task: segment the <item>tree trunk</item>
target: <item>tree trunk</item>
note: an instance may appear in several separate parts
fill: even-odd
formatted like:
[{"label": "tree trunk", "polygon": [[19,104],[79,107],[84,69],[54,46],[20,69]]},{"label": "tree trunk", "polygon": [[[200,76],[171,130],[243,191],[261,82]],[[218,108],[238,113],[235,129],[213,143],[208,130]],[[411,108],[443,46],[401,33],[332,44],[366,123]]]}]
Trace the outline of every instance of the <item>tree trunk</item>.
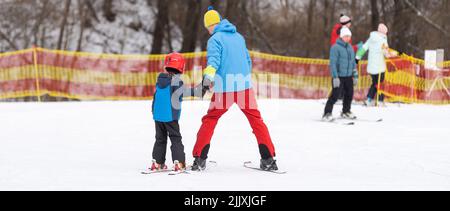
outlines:
[{"label": "tree trunk", "polygon": [[185,23],[183,29],[182,27],[183,35],[183,40],[181,52],[194,52],[196,47],[197,36],[198,34],[200,23],[199,23],[202,5],[202,4],[201,0],[186,0],[184,4],[188,4],[188,8],[187,12],[185,16]]},{"label": "tree trunk", "polygon": [[357,16],[357,2],[360,2],[357,0],[351,0],[351,14],[352,18],[356,18]]},{"label": "tree trunk", "polygon": [[213,6],[214,9],[218,11],[220,11],[221,0],[209,0],[210,2],[210,6]]},{"label": "tree trunk", "polygon": [[371,8],[371,20],[372,30],[377,30],[378,26],[378,25],[380,22],[380,17],[378,7],[378,1],[376,0],[370,0]]},{"label": "tree trunk", "polygon": [[78,39],[76,51],[81,51],[82,49],[82,43],[84,34],[86,19],[85,5],[86,7],[85,1],[87,0],[78,0],[79,12],[80,24],[80,28],[79,39]]},{"label": "tree trunk", "polygon": [[172,43],[172,39],[171,30],[170,23],[168,23],[165,28],[166,28],[166,39],[167,45],[169,49],[169,52],[173,52],[174,50]]},{"label": "tree trunk", "polygon": [[381,10],[383,14],[382,15],[382,19],[383,23],[387,24],[387,20],[386,16],[388,15],[387,12],[387,7],[386,9],[387,1],[388,0],[382,0],[381,3]]},{"label": "tree trunk", "polygon": [[324,56],[328,56],[330,47],[329,45],[330,36],[332,29],[332,20],[334,16],[336,7],[337,0],[333,0],[330,2],[331,0],[324,0],[324,5],[323,20],[324,24],[323,35],[323,40],[324,42],[322,51]]},{"label": "tree trunk", "polygon": [[57,44],[57,48],[58,50],[62,50],[62,46],[64,34],[65,29],[67,22],[68,17],[70,10],[71,0],[66,0],[65,9],[64,8],[63,18],[62,23],[61,21],[59,36]]},{"label": "tree trunk", "polygon": [[33,44],[37,45],[39,40],[39,29],[43,22],[46,17],[48,17],[50,11],[46,11],[48,10],[47,8],[49,1],[50,0],[45,0],[44,2],[43,0],[43,5],[42,10],[39,15],[32,30],[32,35],[33,33],[34,39]]},{"label": "tree trunk", "polygon": [[394,16],[393,29],[391,29],[392,32],[391,37],[392,41],[391,45],[393,48],[402,52],[408,53],[408,43],[409,37],[408,33],[409,29],[409,23],[407,9],[404,0],[394,0]]},{"label": "tree trunk", "polygon": [[226,3],[226,7],[225,14],[224,18],[226,18],[232,22],[232,23],[236,23],[241,19],[237,13],[238,10],[239,0],[227,0]]},{"label": "tree trunk", "polygon": [[102,10],[103,8],[104,17],[110,22],[114,22],[116,17],[116,14],[112,11],[113,7],[113,0],[104,0],[103,6]]},{"label": "tree trunk", "polygon": [[157,16],[155,20],[155,27],[153,33],[153,40],[151,54],[161,54],[162,52],[165,30],[169,22],[168,12],[168,2],[165,0],[158,0],[157,5],[158,11]]},{"label": "tree trunk", "polygon": [[315,15],[316,0],[310,0],[308,5],[307,20],[307,29],[306,33],[307,37],[307,42],[306,57],[309,57],[310,55],[310,50],[313,49],[313,37],[314,39],[313,32],[313,22]]}]

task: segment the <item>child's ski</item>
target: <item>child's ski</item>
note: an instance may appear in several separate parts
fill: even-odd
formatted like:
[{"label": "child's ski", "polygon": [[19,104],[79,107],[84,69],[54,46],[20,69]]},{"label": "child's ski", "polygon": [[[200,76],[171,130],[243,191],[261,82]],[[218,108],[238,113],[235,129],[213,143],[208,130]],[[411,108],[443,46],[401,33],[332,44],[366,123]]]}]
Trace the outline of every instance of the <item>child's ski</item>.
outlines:
[{"label": "child's ski", "polygon": [[278,174],[284,174],[288,173],[286,171],[282,171],[278,170],[277,171],[271,170],[264,170],[255,166],[251,161],[249,161],[244,163],[244,167],[249,169],[261,171],[273,173]]},{"label": "child's ski", "polygon": [[146,175],[157,174],[164,173],[168,173],[168,175],[173,176],[183,174],[190,174],[196,172],[205,172],[212,168],[216,167],[217,166],[217,162],[215,161],[209,161],[208,164],[210,165],[207,165],[205,170],[199,171],[193,171],[191,170],[191,166],[189,166],[183,171],[175,171],[172,169],[167,169],[155,171],[151,171],[150,169],[146,171],[141,172],[141,174]]},{"label": "child's ski", "polygon": [[142,171],[141,174],[147,175],[154,174],[165,173],[173,171],[169,169],[162,170],[152,171],[150,169],[146,171]]},{"label": "child's ski", "polygon": [[173,171],[168,174],[169,176],[173,176],[183,174],[191,174],[186,170],[182,170],[184,171]]}]

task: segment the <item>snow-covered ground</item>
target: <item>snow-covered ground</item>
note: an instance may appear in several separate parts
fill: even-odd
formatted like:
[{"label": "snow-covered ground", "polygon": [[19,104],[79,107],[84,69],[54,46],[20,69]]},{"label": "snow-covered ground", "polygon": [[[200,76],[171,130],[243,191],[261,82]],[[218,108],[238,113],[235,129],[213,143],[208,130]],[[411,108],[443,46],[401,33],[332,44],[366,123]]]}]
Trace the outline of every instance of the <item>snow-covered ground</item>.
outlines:
[{"label": "snow-covered ground", "polygon": [[[141,175],[140,171],[150,165],[152,147],[154,140],[154,126],[150,110],[151,102],[94,102],[72,103],[0,103],[0,190],[213,190],[444,190],[450,190],[450,106],[402,105],[390,105],[386,108],[366,108],[355,105],[353,110],[359,117],[367,119],[385,118],[383,123],[358,122],[354,127],[319,122],[323,107],[323,101],[261,100],[259,104],[277,147],[279,167],[290,172],[285,175],[278,175],[246,169],[241,166],[247,160],[258,161],[259,156],[256,141],[243,114],[235,106],[220,121],[212,143],[210,159],[218,162],[218,166],[202,174],[170,176],[165,174],[153,175]],[[188,161],[192,163],[191,152],[202,115],[206,112],[208,102],[184,102],[181,125]],[[337,106],[334,111],[336,116],[341,106]]]}]

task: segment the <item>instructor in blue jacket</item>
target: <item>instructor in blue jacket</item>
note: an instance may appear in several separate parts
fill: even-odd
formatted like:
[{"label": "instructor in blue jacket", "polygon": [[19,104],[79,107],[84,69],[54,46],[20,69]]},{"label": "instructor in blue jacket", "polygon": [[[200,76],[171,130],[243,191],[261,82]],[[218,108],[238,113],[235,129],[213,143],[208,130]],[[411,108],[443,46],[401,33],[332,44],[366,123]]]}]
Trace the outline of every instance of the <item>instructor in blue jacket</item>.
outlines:
[{"label": "instructor in blue jacket", "polygon": [[[202,125],[197,136],[197,141],[193,151],[193,155],[195,159],[192,170],[202,170],[206,168],[206,161],[210,146],[210,143],[216,126],[222,115],[226,113],[233,104],[237,104],[248,120],[252,128],[257,140],[261,157],[261,161],[260,165],[261,169],[270,171],[274,170],[278,170],[275,157],[275,149],[273,144],[267,127],[262,118],[257,106],[255,94],[252,88],[251,74],[252,70],[252,62],[244,39],[242,35],[238,33],[236,27],[227,20],[222,18],[218,12],[210,8],[204,17],[204,25],[211,36],[207,44],[207,67],[204,71],[203,90],[208,90],[213,87],[214,92],[208,112],[202,119]],[[220,140],[223,141],[243,141],[241,140]]]}]

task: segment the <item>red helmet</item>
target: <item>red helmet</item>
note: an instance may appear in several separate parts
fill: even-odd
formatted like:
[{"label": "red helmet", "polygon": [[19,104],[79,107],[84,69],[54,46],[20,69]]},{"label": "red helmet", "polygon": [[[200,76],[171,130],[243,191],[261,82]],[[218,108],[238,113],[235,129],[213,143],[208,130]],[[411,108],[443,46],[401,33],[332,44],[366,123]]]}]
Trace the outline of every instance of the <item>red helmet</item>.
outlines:
[{"label": "red helmet", "polygon": [[164,64],[166,71],[172,71],[174,70],[179,72],[177,73],[183,74],[185,70],[185,62],[184,57],[180,54],[175,52],[170,54],[169,54],[166,56]]}]

